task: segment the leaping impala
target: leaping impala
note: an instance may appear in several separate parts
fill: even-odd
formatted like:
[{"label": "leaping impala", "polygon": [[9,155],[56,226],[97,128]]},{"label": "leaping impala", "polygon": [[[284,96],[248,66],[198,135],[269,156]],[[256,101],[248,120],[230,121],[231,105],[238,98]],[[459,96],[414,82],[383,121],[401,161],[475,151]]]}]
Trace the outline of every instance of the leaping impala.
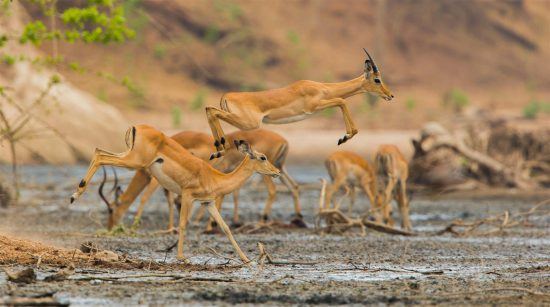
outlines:
[{"label": "leaping impala", "polygon": [[362,93],[369,92],[377,94],[388,102],[394,97],[388,88],[383,83],[379,69],[368,52],[363,49],[367,55],[364,66],[364,72],[361,76],[348,81],[336,83],[323,83],[306,80],[298,81],[286,87],[282,88],[256,92],[232,92],[224,94],[220,101],[220,108],[206,106],[206,115],[215,140],[216,152],[211,155],[210,159],[219,158],[224,154],[227,140],[220,124],[220,119],[242,130],[252,130],[260,127],[261,123],[276,124],[284,124],[303,120],[309,116],[322,110],[336,107],[340,108],[343,115],[347,133],[337,141],[339,145],[352,138],[358,131],[352,119],[346,104],[346,98]]},{"label": "leaping impala", "polygon": [[229,228],[223,220],[213,202],[217,197],[227,194],[237,188],[255,172],[267,175],[277,176],[281,173],[267,159],[265,155],[253,151],[246,142],[240,141],[236,145],[245,156],[241,163],[233,172],[226,174],[218,171],[207,163],[191,154],[176,142],[159,131],[147,125],[138,125],[130,128],[126,133],[127,151],[119,154],[111,153],[100,149],[96,149],[92,160],[85,176],[81,181],[76,191],[71,197],[71,204],[85,191],[89,182],[98,168],[103,165],[111,165],[143,171],[147,170],[163,187],[176,194],[180,195],[181,203],[179,227],[178,250],[177,255],[178,259],[185,260],[183,253],[183,246],[188,218],[193,201],[198,200],[203,205],[207,206],[207,210],[227,236],[242,261],[246,263],[249,261],[234,239]]},{"label": "leaping impala", "polygon": [[[285,138],[272,131],[261,129],[247,131],[236,131],[227,135],[229,141],[245,139],[256,150],[263,153],[271,163],[281,171],[280,179],[285,184],[292,194],[294,202],[295,216],[291,222],[297,226],[302,227],[306,226],[302,219],[298,188],[296,183],[285,169],[285,162],[288,152],[288,143]],[[133,227],[138,225],[145,205],[159,185],[156,179],[151,179],[149,174],[138,171],[132,179],[125,192],[115,198],[113,202],[108,201],[99,189],[100,196],[106,203],[109,211],[108,224],[109,231],[118,223],[141,192],[140,204],[134,219]],[[213,148],[213,138],[209,135],[201,132],[191,131],[182,131],[170,137],[194,155],[203,160],[207,161]],[[242,161],[242,156],[233,145],[229,150],[226,157],[214,166],[218,169],[224,171],[232,170]],[[271,208],[276,196],[276,187],[271,177],[267,175],[262,175],[267,188],[268,196],[262,215],[262,220],[268,220],[271,213]],[[165,189],[165,194],[168,201],[169,213],[168,231],[172,231],[174,223],[173,199]],[[234,226],[239,226],[238,204],[239,188],[233,191],[234,204],[233,221]],[[220,212],[223,195],[216,202],[216,206]],[[200,210],[196,217],[201,218],[203,210]]]}]

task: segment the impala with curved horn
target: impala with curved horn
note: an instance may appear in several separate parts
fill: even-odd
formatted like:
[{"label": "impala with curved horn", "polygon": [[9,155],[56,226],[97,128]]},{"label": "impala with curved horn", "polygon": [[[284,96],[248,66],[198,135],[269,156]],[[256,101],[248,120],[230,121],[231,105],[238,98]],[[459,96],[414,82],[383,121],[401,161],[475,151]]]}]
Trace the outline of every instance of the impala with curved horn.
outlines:
[{"label": "impala with curved horn", "polygon": [[224,94],[221,99],[219,108],[208,106],[206,110],[207,119],[215,139],[216,152],[211,155],[211,159],[222,157],[225,152],[227,139],[221,126],[220,119],[242,130],[252,130],[260,127],[262,123],[275,124],[284,124],[303,120],[313,114],[328,108],[340,108],[343,115],[347,133],[337,141],[339,145],[352,138],[358,131],[352,119],[346,103],[346,98],[359,94],[367,92],[376,94],[388,101],[392,100],[394,96],[382,81],[379,69],[368,52],[364,49],[368,58],[365,61],[364,72],[358,77],[348,81],[333,83],[323,83],[307,80],[301,80],[282,88],[255,92],[233,92]]},{"label": "impala with curved horn", "polygon": [[193,201],[197,200],[206,207],[209,213],[227,236],[241,260],[245,263],[250,262],[234,239],[230,230],[219,213],[214,203],[216,199],[237,189],[255,172],[265,175],[280,176],[280,171],[268,161],[266,156],[253,150],[248,143],[242,140],[235,140],[235,146],[244,157],[239,165],[231,173],[223,173],[215,169],[211,165],[196,157],[173,140],[151,126],[143,125],[136,125],[127,130],[126,137],[127,151],[118,154],[99,149],[96,149],[86,174],[79,184],[75,193],[70,197],[71,204],[85,192],[91,179],[98,168],[104,165],[110,165],[132,169],[151,174],[162,186],[171,192],[180,195],[181,203],[178,232],[179,232],[177,257],[184,261],[183,247],[188,218]]}]

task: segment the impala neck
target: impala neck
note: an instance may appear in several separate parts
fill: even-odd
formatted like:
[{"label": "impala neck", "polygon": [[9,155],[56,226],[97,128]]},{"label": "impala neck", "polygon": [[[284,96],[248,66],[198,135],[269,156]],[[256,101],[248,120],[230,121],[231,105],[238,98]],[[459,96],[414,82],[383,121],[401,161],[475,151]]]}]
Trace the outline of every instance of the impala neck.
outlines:
[{"label": "impala neck", "polygon": [[241,186],[254,172],[253,164],[252,164],[248,155],[247,154],[240,164],[231,172],[226,174],[224,173],[220,173],[219,176],[214,184],[213,190],[216,195],[224,195],[232,192]]},{"label": "impala neck", "polygon": [[346,98],[362,93],[366,92],[363,86],[365,79],[364,74],[358,77],[348,81],[333,83],[323,83],[329,90],[329,98]]}]

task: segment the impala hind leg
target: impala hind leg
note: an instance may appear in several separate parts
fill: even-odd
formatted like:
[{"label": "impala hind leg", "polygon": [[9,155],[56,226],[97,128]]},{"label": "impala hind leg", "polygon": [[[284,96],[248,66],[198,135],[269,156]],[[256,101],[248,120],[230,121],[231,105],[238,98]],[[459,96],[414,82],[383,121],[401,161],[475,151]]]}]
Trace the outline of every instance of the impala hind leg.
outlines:
[{"label": "impala hind leg", "polygon": [[334,193],[335,193],[345,184],[346,178],[343,176],[337,176],[330,185],[329,184],[326,190],[325,207],[324,209],[328,209],[334,206],[335,204],[334,197]]},{"label": "impala hind leg", "polygon": [[226,235],[240,258],[244,263],[249,263],[250,261],[240,248],[233,236],[230,229],[224,221],[214,204],[210,202],[201,204],[206,206],[209,213],[214,219],[217,223],[221,229]]},{"label": "impala hind leg", "polygon": [[409,201],[406,192],[406,183],[403,181],[399,181],[397,185],[397,189],[396,198],[400,210],[401,220],[401,225],[403,229],[411,231],[412,227],[409,216]]},{"label": "impala hind leg", "polygon": [[134,218],[132,226],[132,230],[136,230],[139,226],[144,208],[146,204],[154,192],[155,192],[159,184],[153,177],[145,189],[142,195],[141,194],[140,204],[138,207],[138,209]]},{"label": "impala hind leg", "polygon": [[210,156],[210,160],[223,156],[225,152],[227,139],[219,121],[222,120],[242,130],[252,130],[260,127],[261,117],[255,115],[250,112],[245,116],[241,116],[234,113],[227,112],[214,107],[209,106],[205,108],[208,122],[212,131],[212,134],[215,139],[216,152]]},{"label": "impala hind leg", "polygon": [[[219,229],[217,227],[217,223],[213,218],[211,215],[208,220],[206,230],[203,232],[206,234],[217,234],[219,233]],[[215,199],[215,205],[219,213],[220,212],[221,212],[224,196],[220,196]],[[201,205],[201,207],[207,207],[202,205]]]},{"label": "impala hind leg", "polygon": [[182,195],[181,200],[180,217],[178,230],[179,234],[178,236],[177,253],[177,258],[186,263],[190,262],[183,256],[183,247],[186,234],[186,229],[188,221],[189,214],[192,206],[192,199],[187,195]]},{"label": "impala hind leg", "polygon": [[233,193],[234,210],[233,214],[232,227],[237,228],[242,226],[242,222],[241,224],[239,218],[239,213],[238,209],[239,205],[239,199],[240,189],[236,189]]},{"label": "impala hind leg", "polygon": [[86,189],[89,182],[99,167],[103,165],[109,165],[133,169],[138,169],[144,167],[143,163],[134,158],[131,152],[126,152],[118,154],[111,153],[100,149],[96,149],[92,160],[90,164],[86,174],[79,184],[76,192],[72,195],[70,199],[70,203],[73,203],[78,197],[84,193]]},{"label": "impala hind leg", "polygon": [[395,192],[397,181],[394,177],[390,177],[389,180],[388,186],[386,187],[385,194],[385,202],[383,205],[382,210],[382,214],[385,225],[386,224],[393,227],[394,225],[394,221],[391,214],[392,210],[392,205],[393,195]]}]

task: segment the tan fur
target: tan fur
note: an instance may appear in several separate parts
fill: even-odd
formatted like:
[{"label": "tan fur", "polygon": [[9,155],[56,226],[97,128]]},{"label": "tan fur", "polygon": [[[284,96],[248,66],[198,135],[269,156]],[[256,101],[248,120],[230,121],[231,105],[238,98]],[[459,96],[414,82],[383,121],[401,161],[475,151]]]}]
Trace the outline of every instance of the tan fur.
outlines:
[{"label": "tan fur", "polygon": [[397,147],[393,145],[381,145],[378,149],[375,158],[375,166],[377,182],[376,207],[376,218],[377,222],[385,222],[392,226],[394,222],[391,216],[391,203],[392,199],[396,199],[400,211],[402,222],[402,228],[408,230],[412,229],[409,217],[409,202],[406,191],[406,183],[408,176],[408,163]]},{"label": "tan fur", "polygon": [[[99,167],[105,165],[117,166],[152,173],[161,185],[180,195],[181,203],[179,227],[178,252],[178,259],[185,259],[183,255],[183,246],[188,218],[193,201],[197,200],[207,207],[210,214],[225,233],[243,262],[250,262],[234,239],[229,228],[223,220],[213,202],[219,197],[233,191],[242,185],[255,171],[267,175],[279,175],[280,171],[268,161],[263,154],[252,151],[248,144],[241,144],[238,149],[246,155],[235,171],[227,174],[220,172],[207,163],[192,154],[176,142],[151,126],[143,125],[133,126],[135,130],[135,139],[132,147],[125,152],[118,154],[111,153],[100,149],[96,150],[87,172],[84,178],[71,198],[71,202],[77,199],[86,189],[89,182]],[[171,182],[177,183],[176,188]]]},{"label": "tan fur", "polygon": [[[269,161],[275,166],[281,170],[281,180],[289,189],[293,196],[296,216],[301,217],[298,186],[285,170],[284,165],[288,151],[288,142],[280,135],[272,131],[260,129],[250,131],[237,131],[227,136],[232,145],[234,140],[245,140],[258,151],[264,153]],[[108,229],[112,229],[118,223],[141,192],[145,190],[140,199],[140,203],[134,221],[134,227],[139,224],[145,205],[159,185],[155,179],[151,179],[138,171],[126,190],[121,196],[108,219]],[[193,131],[182,131],[170,137],[194,155],[207,162],[214,147],[213,139],[209,134]],[[221,160],[213,162],[217,169],[228,171],[233,169],[242,161],[242,156],[233,145],[228,150],[228,154]],[[268,196],[262,217],[266,218],[270,215],[272,203],[275,199],[276,192],[272,178],[264,175],[264,182],[268,188]],[[233,224],[239,224],[238,203],[239,188],[233,192],[234,201]],[[168,230],[173,229],[174,220],[172,196],[168,192],[169,219]],[[204,208],[200,207],[195,219],[199,221],[204,212]],[[220,211],[223,199],[223,195],[216,203]],[[207,230],[212,229],[209,224]]]},{"label": "tan fur", "polygon": [[328,188],[327,186],[324,203],[327,210],[334,202],[334,194],[343,187],[349,189],[351,196],[351,200],[349,210],[351,212],[355,199],[355,188],[357,187],[362,189],[368,197],[373,208],[374,204],[374,196],[376,192],[374,172],[373,168],[368,161],[364,159],[360,156],[350,151],[336,151],[329,156],[325,161],[325,165],[332,181]]}]

